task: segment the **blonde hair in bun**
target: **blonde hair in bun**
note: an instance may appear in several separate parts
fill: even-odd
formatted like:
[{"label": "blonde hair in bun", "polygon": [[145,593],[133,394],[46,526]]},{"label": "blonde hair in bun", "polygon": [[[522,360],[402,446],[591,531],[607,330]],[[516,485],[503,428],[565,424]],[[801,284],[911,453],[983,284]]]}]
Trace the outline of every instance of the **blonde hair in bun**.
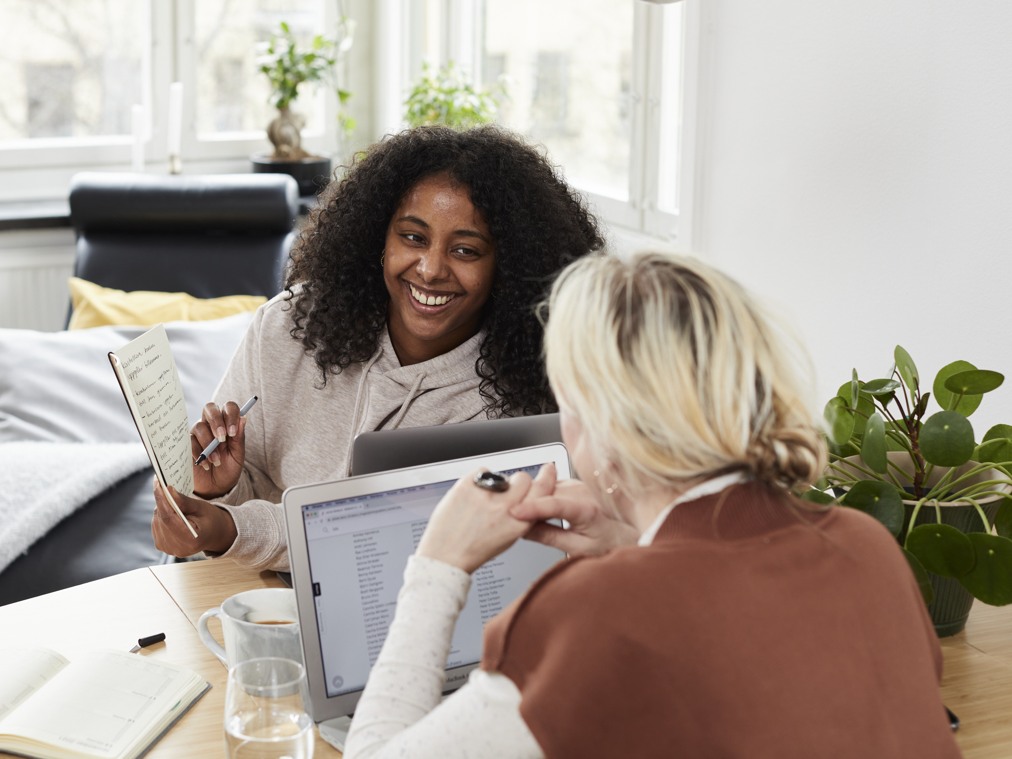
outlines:
[{"label": "blonde hair in bun", "polygon": [[554,391],[564,409],[579,418],[596,459],[608,462],[628,490],[644,490],[736,470],[748,472],[754,478],[788,488],[799,488],[817,480],[826,464],[826,448],[809,396],[813,386],[810,362],[800,345],[735,281],[695,258],[645,251],[625,259],[608,254],[587,256],[568,266],[556,280],[548,300],[545,345],[547,372]]}]

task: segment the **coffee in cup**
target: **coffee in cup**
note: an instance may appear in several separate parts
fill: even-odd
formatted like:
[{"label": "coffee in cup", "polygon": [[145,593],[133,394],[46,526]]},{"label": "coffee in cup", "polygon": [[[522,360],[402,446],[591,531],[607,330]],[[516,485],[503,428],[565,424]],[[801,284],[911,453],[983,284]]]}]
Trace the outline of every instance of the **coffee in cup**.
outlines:
[{"label": "coffee in cup", "polygon": [[[197,622],[198,633],[203,643],[229,668],[242,661],[254,658],[277,657],[303,662],[296,603],[294,591],[288,588],[263,588],[238,593],[226,599],[222,604],[203,613]],[[215,616],[221,623],[224,646],[215,639],[208,628],[208,621]]]}]

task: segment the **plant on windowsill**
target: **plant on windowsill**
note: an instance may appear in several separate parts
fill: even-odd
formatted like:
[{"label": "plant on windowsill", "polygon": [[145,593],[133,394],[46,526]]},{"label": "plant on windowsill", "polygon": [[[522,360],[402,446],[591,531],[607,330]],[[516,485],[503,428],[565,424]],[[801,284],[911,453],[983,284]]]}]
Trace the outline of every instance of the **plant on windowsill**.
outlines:
[{"label": "plant on windowsill", "polygon": [[[964,361],[956,361],[940,369],[929,392],[924,391],[916,364],[902,346],[895,346],[892,376],[863,382],[854,370],[852,378],[825,407],[831,459],[818,488],[805,495],[819,502],[835,502],[867,512],[884,524],[898,539],[920,585],[939,635],[950,635],[962,630],[974,598],[993,605],[1005,605],[1012,601],[1012,425],[995,424],[977,444],[969,417],[981,403],[982,396],[1000,386],[1005,378],[995,371],[981,370]],[[931,399],[941,409],[926,416]]]},{"label": "plant on windowsill", "polygon": [[500,101],[506,97],[506,87],[502,80],[495,88],[479,88],[470,83],[462,70],[452,61],[433,73],[428,64],[424,64],[421,78],[413,85],[405,102],[405,121],[411,127],[439,124],[456,129],[465,129],[493,121],[497,115]]},{"label": "plant on windowsill", "polygon": [[301,145],[301,130],[306,120],[292,108],[303,84],[329,83],[334,87],[339,103],[338,130],[342,138],[347,137],[354,127],[354,121],[344,110],[352,94],[338,83],[339,63],[353,44],[354,21],[342,15],[335,38],[315,35],[307,47],[299,45],[288,24],[281,21],[279,30],[266,42],[258,44],[257,64],[260,72],[266,76],[271,86],[270,102],[277,108],[277,114],[267,127],[267,135],[274,148],[270,156],[258,155],[253,157],[254,171],[290,173],[298,180],[302,196],[315,193],[319,184],[329,180],[331,159],[308,153]]}]

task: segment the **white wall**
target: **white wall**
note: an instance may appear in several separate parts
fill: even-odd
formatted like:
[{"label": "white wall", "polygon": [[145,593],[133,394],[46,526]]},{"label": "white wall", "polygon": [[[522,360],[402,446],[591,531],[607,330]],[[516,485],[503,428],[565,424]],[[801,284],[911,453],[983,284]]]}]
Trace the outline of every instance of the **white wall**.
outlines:
[{"label": "white wall", "polygon": [[986,397],[976,417],[983,428],[997,422],[1012,423],[1012,238],[1008,230],[1012,204],[1012,5],[1005,0],[945,3],[938,0],[852,0],[848,2],[705,0],[703,148],[700,155],[698,231],[694,246],[701,254],[785,310],[797,324],[816,361],[820,406],[856,367],[864,379],[883,375],[890,369],[893,345],[902,343],[931,381],[940,366],[959,358],[1007,374],[1006,385]]}]

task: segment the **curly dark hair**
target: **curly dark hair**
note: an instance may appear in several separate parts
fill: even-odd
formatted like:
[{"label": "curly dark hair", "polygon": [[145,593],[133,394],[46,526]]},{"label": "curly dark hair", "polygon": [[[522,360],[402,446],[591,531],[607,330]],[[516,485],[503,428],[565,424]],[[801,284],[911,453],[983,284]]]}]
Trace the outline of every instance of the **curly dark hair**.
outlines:
[{"label": "curly dark hair", "polygon": [[481,379],[479,387],[488,417],[535,414],[558,410],[545,375],[542,353],[543,329],[534,311],[557,273],[569,262],[605,245],[597,225],[581,197],[567,185],[542,153],[499,126],[482,126],[462,132],[443,127],[421,127],[384,138],[353,163],[344,178],[325,189],[294,249],[285,288],[296,305],[292,337],[301,341],[322,371],[324,385],[329,373],[338,373],[351,364],[366,361],[376,352],[386,322],[389,298],[383,277],[381,257],[390,220],[409,190],[426,177],[445,174],[469,190],[471,202],[484,218],[494,239],[496,270],[492,291],[483,313],[484,338],[475,370]]}]

